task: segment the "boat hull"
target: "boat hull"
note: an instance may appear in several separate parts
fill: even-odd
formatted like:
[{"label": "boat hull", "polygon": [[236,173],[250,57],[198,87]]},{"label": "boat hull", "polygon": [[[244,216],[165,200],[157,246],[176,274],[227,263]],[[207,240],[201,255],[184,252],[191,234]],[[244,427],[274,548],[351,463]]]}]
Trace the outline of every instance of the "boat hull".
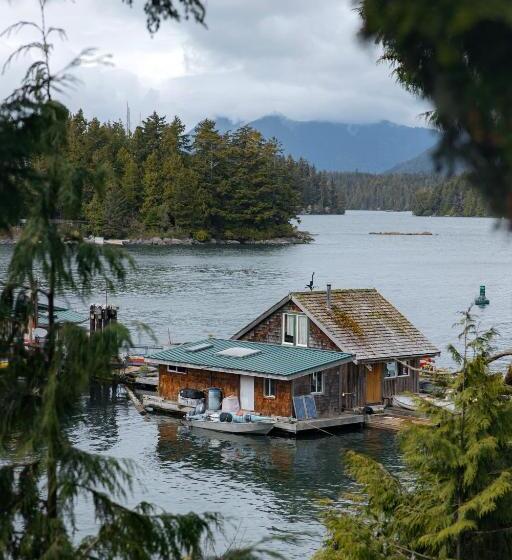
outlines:
[{"label": "boat hull", "polygon": [[274,423],[268,422],[250,422],[244,423],[222,422],[218,422],[195,420],[184,420],[184,424],[191,427],[214,431],[218,432],[238,434],[255,435],[267,435],[272,429],[274,427]]}]

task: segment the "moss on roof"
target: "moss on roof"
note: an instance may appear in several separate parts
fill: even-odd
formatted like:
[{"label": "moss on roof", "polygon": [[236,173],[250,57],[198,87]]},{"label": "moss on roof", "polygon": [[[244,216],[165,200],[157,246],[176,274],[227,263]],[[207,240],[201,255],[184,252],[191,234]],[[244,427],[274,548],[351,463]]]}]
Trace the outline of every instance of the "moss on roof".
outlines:
[{"label": "moss on roof", "polygon": [[290,294],[292,300],[302,308],[332,339],[343,351],[355,354],[358,360],[373,360],[399,357],[436,355],[440,351],[401,313],[375,289],[336,289],[331,291],[331,308],[327,306],[326,291],[296,292]]}]

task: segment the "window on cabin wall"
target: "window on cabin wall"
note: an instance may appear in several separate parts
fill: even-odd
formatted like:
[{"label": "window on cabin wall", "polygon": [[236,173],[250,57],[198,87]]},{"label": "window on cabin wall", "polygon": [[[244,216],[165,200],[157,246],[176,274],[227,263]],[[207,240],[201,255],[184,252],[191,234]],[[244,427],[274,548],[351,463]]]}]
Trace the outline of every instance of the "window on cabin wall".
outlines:
[{"label": "window on cabin wall", "polygon": [[316,372],[312,374],[311,375],[311,393],[314,394],[322,394],[324,391],[324,376],[323,372]]},{"label": "window on cabin wall", "polygon": [[168,365],[167,368],[167,372],[172,373],[186,374],[188,370],[184,367],[172,365]]},{"label": "window on cabin wall", "polygon": [[390,361],[385,363],[384,376],[384,377],[388,379],[397,377],[397,362],[395,361]]},{"label": "window on cabin wall", "polygon": [[308,345],[308,320],[306,315],[301,314],[283,313],[283,344],[302,346],[307,347]]},{"label": "window on cabin wall", "polygon": [[304,315],[297,315],[297,340],[296,344],[299,346],[303,346],[307,347],[308,343],[308,318]]},{"label": "window on cabin wall", "polygon": [[274,379],[266,378],[264,380],[264,397],[276,397],[276,382]]},{"label": "window on cabin wall", "polygon": [[403,377],[410,376],[411,372],[410,368],[411,364],[410,360],[407,360],[402,363],[398,363],[398,370],[397,374],[399,377]]}]

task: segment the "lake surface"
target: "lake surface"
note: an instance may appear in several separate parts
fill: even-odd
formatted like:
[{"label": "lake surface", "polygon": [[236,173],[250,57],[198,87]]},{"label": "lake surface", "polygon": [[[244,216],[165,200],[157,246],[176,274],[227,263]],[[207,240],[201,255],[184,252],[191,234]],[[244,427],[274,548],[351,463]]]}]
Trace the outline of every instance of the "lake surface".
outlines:
[{"label": "lake surface", "polygon": [[[330,282],[334,288],[376,287],[442,350],[457,337],[453,326],[459,311],[467,308],[477,294],[480,284],[485,284],[491,304],[487,308],[474,310],[483,327],[496,326],[502,336],[496,343],[501,347],[510,346],[512,335],[512,236],[496,229],[495,220],[482,218],[424,218],[405,213],[352,211],[343,216],[304,216],[300,227],[314,234],[315,244],[292,246],[206,246],[140,247],[129,249],[138,266],[117,294],[108,294],[109,302],[119,305],[119,319],[131,326],[135,343],[147,343],[148,337],[137,334],[136,323],[141,321],[152,327],[159,343],[193,340],[207,336],[228,337],[292,290],[302,290],[315,270],[315,283],[320,289]],[[349,448],[368,452],[394,470],[402,469],[393,434],[370,429],[298,441],[279,438],[249,439],[226,438],[189,432],[174,421],[163,417],[140,418],[122,394],[113,394],[109,388],[95,388],[84,400],[83,422],[72,435],[82,448],[135,460],[146,488],[137,488],[131,504],[145,498],[172,512],[217,511],[234,520],[227,532],[227,540],[251,541],[288,531],[311,533],[297,544],[276,544],[290,559],[308,556],[320,545],[322,531],[318,498],[337,498],[350,484],[342,469],[342,451]],[[106,300],[102,285],[85,303],[70,296],[69,301],[75,308],[86,311],[89,303]],[[369,232],[433,232],[433,236],[369,236]],[[5,272],[11,248],[0,247],[0,278]],[[82,504],[81,532],[91,530],[87,504]],[[449,366],[450,360],[445,351],[438,362]]]}]

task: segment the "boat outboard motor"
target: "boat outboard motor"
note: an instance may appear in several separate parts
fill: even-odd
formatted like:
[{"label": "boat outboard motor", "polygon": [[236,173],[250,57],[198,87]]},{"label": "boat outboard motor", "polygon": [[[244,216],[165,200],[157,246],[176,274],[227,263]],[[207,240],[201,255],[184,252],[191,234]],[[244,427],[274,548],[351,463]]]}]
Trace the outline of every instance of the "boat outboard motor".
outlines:
[{"label": "boat outboard motor", "polygon": [[205,399],[202,399],[200,403],[197,404],[193,413],[193,414],[197,415],[198,414],[204,414],[206,410],[206,406]]},{"label": "boat outboard motor", "polygon": [[221,422],[232,422],[233,418],[232,414],[227,412],[221,412],[219,416],[220,423]]}]

